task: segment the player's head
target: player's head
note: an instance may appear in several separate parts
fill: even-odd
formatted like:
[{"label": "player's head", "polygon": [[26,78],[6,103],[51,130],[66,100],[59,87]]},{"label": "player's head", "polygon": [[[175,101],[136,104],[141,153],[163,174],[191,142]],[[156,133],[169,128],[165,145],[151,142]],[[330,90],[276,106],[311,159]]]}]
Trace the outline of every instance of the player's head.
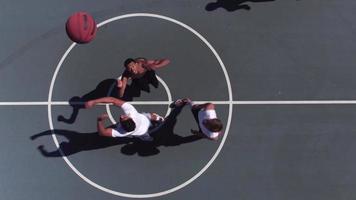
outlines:
[{"label": "player's head", "polygon": [[131,58],[129,58],[125,60],[124,65],[124,66],[129,72],[134,74],[137,73],[137,67],[138,63],[133,59]]},{"label": "player's head", "polygon": [[203,121],[203,123],[208,130],[212,132],[218,132],[222,130],[223,129],[223,125],[220,119],[214,118],[216,119],[208,119]]},{"label": "player's head", "polygon": [[120,118],[120,122],[121,126],[125,131],[130,132],[134,130],[135,130],[136,126],[135,123],[132,118],[126,115],[121,115]]}]

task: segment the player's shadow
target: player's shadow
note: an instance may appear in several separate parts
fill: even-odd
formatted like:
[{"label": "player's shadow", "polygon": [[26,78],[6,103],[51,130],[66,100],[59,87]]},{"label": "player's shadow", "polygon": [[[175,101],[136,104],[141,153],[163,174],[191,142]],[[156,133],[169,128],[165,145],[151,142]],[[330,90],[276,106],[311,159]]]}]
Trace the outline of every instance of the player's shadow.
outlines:
[{"label": "player's shadow", "polygon": [[[95,99],[109,96],[116,97],[117,95],[117,90],[114,88],[117,80],[115,79],[107,79],[100,82],[95,89],[84,95],[80,97],[79,96],[75,96],[71,98],[70,97],[69,104],[73,110],[69,118],[65,118],[63,115],[59,115],[57,118],[58,121],[70,124],[74,123],[79,113],[80,109],[86,108],[85,107],[85,102]],[[111,92],[109,91],[112,90]]]},{"label": "player's shadow", "polygon": [[[69,124],[73,124],[78,116],[80,109],[85,108],[85,102],[95,99],[105,97],[109,97],[107,96],[118,98],[118,88],[116,87],[117,83],[117,79],[107,79],[100,82],[95,89],[84,95],[80,97],[79,96],[75,96],[69,99],[69,104],[73,110],[71,114],[68,118],[60,114],[57,118],[58,121],[63,122]],[[141,93],[141,90],[148,92],[150,92],[149,84],[153,85],[156,88],[158,88],[159,83],[154,71],[148,71],[141,79],[133,80],[131,84],[127,86],[124,95],[122,99],[126,101],[132,101],[134,97],[140,97]]]},{"label": "player's shadow", "polygon": [[[65,138],[65,140],[59,144],[59,148],[52,151],[47,151],[43,145],[38,146],[38,149],[43,156],[48,157],[62,157],[61,150],[64,156],[68,156],[82,151],[86,151],[110,147],[113,146],[125,144],[121,149],[121,152],[126,155],[132,155],[136,154],[140,156],[151,156],[160,153],[159,146],[175,146],[196,141],[202,138],[196,135],[192,135],[184,137],[174,133],[174,127],[177,121],[177,117],[182,110],[178,108],[179,109],[174,109],[166,119],[162,126],[155,132],[151,134],[154,139],[152,142],[144,142],[137,138],[115,138],[100,136],[97,132],[89,133],[81,133],[74,131],[57,129],[53,131],[56,136]],[[34,140],[40,137],[53,135],[51,130],[49,130],[33,135],[29,139]]]},{"label": "player's shadow", "polygon": [[194,142],[203,138],[197,135],[181,136],[175,133],[174,128],[177,122],[177,118],[183,108],[174,108],[171,112],[168,117],[166,117],[165,121],[161,127],[156,131],[150,134],[155,139],[151,142],[145,142],[140,140],[136,140],[132,142],[127,144],[121,148],[121,153],[128,155],[133,155],[137,153],[140,156],[151,156],[160,153],[159,147],[164,146],[164,147],[177,146],[183,144]]},{"label": "player's shadow", "polygon": [[253,2],[264,2],[275,1],[273,0],[218,0],[215,2],[211,2],[206,5],[205,9],[208,11],[213,11],[221,7],[230,12],[235,11],[240,9],[249,10],[251,9],[251,7],[244,3]]},{"label": "player's shadow", "polygon": [[[62,151],[63,155],[68,156],[82,151],[86,151],[104,148],[117,145],[130,143],[133,140],[129,138],[112,138],[100,136],[97,132],[89,133],[81,133],[74,131],[58,129],[54,130],[54,134],[59,137],[63,137],[67,140],[59,143],[59,148],[53,151],[47,151],[43,145],[38,146],[38,149],[43,156],[48,157],[61,157],[62,155],[60,151]],[[52,131],[48,130],[34,135],[29,138],[32,140],[34,140],[40,137],[52,135]]]}]

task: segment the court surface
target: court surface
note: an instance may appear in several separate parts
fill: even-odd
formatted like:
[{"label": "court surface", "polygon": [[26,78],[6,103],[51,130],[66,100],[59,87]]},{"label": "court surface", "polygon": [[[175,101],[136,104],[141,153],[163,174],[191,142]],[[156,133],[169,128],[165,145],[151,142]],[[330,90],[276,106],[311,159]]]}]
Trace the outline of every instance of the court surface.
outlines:
[{"label": "court surface", "polygon": [[[290,0],[220,1],[214,4],[214,0],[164,0],[48,1],[41,0],[23,1],[6,1],[0,0],[0,125],[1,129],[0,152],[0,199],[13,200],[36,199],[40,200],[113,199],[147,198],[176,200],[187,199],[295,200],[306,199],[315,200],[356,199],[356,194],[356,124],[356,78],[356,39],[356,2],[351,0]],[[224,122],[224,135],[217,142],[193,137],[189,131],[197,126],[187,106],[181,111],[172,125],[162,132],[169,134],[169,139],[153,145],[147,145],[131,141],[99,137],[96,132],[96,117],[107,111],[116,120],[122,111],[112,106],[99,105],[92,109],[83,109],[72,104],[79,99],[88,99],[100,96],[114,96],[113,84],[123,70],[122,62],[128,57],[167,58],[172,61],[167,67],[157,71],[160,86],[133,98],[133,103],[139,111],[154,112],[164,115],[168,112],[168,103],[178,98],[189,97],[196,102],[215,102],[218,115]],[[73,44],[66,35],[64,26],[68,16],[77,11],[91,12],[99,27],[95,40],[85,45]]]}]

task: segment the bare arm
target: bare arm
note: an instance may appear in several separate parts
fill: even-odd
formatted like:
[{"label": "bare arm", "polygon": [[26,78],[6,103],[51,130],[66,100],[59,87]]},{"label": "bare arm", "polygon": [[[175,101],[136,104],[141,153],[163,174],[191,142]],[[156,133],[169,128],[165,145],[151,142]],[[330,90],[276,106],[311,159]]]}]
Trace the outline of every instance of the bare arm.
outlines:
[{"label": "bare arm", "polygon": [[118,80],[119,96],[120,98],[124,96],[124,93],[127,85],[128,79],[127,77],[122,77],[121,80]]},{"label": "bare arm", "polygon": [[215,109],[215,108],[214,104],[210,103],[207,103],[203,104],[196,104],[192,106],[192,109],[201,109],[210,110]]},{"label": "bare arm", "polygon": [[112,97],[102,97],[104,98],[100,98],[93,100],[91,100],[85,103],[85,107],[87,108],[91,108],[97,104],[100,103],[111,103],[116,106],[121,107],[125,102],[125,101]]},{"label": "bare arm", "polygon": [[156,113],[149,113],[150,115],[150,121],[153,122],[163,122],[164,120],[165,119]]},{"label": "bare arm", "polygon": [[99,134],[99,135],[108,137],[112,137],[112,129],[110,128],[106,128],[104,124],[104,120],[108,118],[108,115],[106,114],[102,114],[102,115],[98,117],[97,122],[97,130]]},{"label": "bare arm", "polygon": [[166,59],[157,59],[155,60],[147,60],[145,64],[151,69],[154,70],[156,70],[165,66],[169,64],[170,62],[170,60]]},{"label": "bare arm", "polygon": [[207,103],[204,108],[206,110],[214,110],[215,109],[215,105],[211,103]]}]

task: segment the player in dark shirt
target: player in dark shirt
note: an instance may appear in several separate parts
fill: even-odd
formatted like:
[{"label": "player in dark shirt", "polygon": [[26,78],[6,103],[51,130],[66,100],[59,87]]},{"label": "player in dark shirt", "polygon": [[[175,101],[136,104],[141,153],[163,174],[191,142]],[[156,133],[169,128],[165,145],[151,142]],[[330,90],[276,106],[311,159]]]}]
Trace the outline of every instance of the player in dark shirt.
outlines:
[{"label": "player in dark shirt", "polygon": [[[156,77],[155,76],[155,70],[159,69],[169,64],[171,62],[167,59],[148,60],[144,58],[135,58],[137,59],[128,58],[124,63],[125,70],[121,76],[121,79],[118,80],[117,83],[119,98],[123,97],[129,80],[131,79],[133,83],[135,83],[141,86],[143,82],[149,80],[152,85],[157,88],[158,86],[158,81]],[[142,89],[148,92],[149,92],[149,88],[141,88]],[[147,86],[148,87],[148,84],[146,84]]]}]

